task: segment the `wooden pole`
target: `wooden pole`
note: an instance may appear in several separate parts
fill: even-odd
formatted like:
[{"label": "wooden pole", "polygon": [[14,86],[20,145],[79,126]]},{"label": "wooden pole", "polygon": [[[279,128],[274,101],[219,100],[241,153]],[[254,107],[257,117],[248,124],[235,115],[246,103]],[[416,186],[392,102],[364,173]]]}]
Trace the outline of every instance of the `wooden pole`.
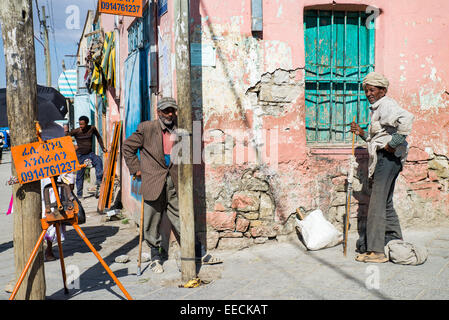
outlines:
[{"label": "wooden pole", "polygon": [[175,26],[175,48],[176,70],[177,95],[178,111],[178,127],[183,134],[182,139],[188,139],[188,146],[189,150],[181,150],[190,154],[182,154],[182,159],[178,165],[178,196],[179,200],[181,256],[181,267],[182,281],[188,281],[196,277],[195,248],[195,232],[193,202],[193,188],[192,133],[192,117],[191,96],[190,73],[190,51],[189,28],[189,0],[174,0]]},{"label": "wooden pole", "polygon": [[[350,165],[348,177],[348,182],[347,199],[345,223],[344,238],[344,256],[348,255],[347,254],[347,242],[349,227],[350,210],[350,206],[352,194],[352,186],[354,170],[353,163],[353,159],[355,155],[354,144],[355,146],[355,133],[352,133],[352,149]],[[355,122],[356,117],[354,115],[353,122]]]},{"label": "wooden pole", "polygon": [[[7,104],[8,125],[10,129],[11,141],[12,146],[36,142],[35,120],[37,120],[36,79],[36,73],[34,39],[32,5],[32,0],[17,0],[15,1],[0,1],[0,17],[6,66]],[[14,185],[13,189],[14,203],[14,233],[13,237],[16,277],[18,279],[42,231],[40,220],[42,212],[40,180],[22,185]],[[24,280],[24,284],[17,293],[17,299],[29,299],[40,300],[45,299],[45,284],[44,263],[42,246],[39,247],[37,256]],[[12,175],[16,177],[16,170],[12,164]]]},{"label": "wooden pole", "polygon": [[46,18],[45,8],[46,7],[42,6],[43,18],[42,23],[44,30],[44,35],[45,55],[46,70],[47,86],[51,87],[52,83],[51,82],[51,66],[50,53],[50,49],[48,31],[46,20],[47,16]]},{"label": "wooden pole", "polygon": [[140,217],[139,232],[139,246],[138,259],[137,276],[140,276],[141,274],[141,267],[142,247],[143,234],[144,214],[144,199],[142,194],[141,207]]}]

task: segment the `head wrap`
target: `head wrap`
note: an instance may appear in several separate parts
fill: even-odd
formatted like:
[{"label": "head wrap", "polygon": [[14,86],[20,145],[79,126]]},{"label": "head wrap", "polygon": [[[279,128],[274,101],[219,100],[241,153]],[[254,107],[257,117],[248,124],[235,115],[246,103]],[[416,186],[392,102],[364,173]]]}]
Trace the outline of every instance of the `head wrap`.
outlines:
[{"label": "head wrap", "polygon": [[174,108],[176,111],[178,108],[178,107],[174,98],[169,97],[163,97],[158,101],[157,108],[159,110],[163,110],[170,107]]},{"label": "head wrap", "polygon": [[366,85],[370,85],[378,87],[388,88],[389,84],[389,83],[388,79],[381,74],[376,72],[372,72],[368,74],[363,81],[363,87],[364,89]]}]

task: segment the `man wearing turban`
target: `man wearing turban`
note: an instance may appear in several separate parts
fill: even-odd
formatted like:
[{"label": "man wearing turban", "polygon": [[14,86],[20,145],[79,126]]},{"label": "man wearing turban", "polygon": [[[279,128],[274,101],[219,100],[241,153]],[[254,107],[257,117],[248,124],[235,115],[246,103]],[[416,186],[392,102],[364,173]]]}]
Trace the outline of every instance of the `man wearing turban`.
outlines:
[{"label": "man wearing turban", "polygon": [[363,88],[370,105],[370,114],[371,122],[366,133],[357,123],[351,122],[351,131],[366,141],[368,146],[369,160],[368,176],[372,181],[372,188],[367,217],[366,227],[357,243],[357,248],[360,253],[356,256],[356,260],[361,262],[380,263],[388,261],[384,253],[384,247],[390,241],[396,239],[402,239],[402,234],[398,217],[393,205],[393,194],[396,180],[402,168],[408,153],[408,145],[405,138],[411,133],[413,119],[413,115],[400,107],[396,101],[386,96],[390,82],[382,74],[375,72],[370,72],[363,81]]}]

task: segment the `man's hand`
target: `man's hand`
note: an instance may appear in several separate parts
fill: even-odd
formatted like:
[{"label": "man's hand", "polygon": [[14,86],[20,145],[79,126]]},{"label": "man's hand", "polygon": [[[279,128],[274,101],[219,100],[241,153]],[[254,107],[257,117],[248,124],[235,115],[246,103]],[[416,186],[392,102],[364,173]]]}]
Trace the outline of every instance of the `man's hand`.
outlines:
[{"label": "man's hand", "polygon": [[365,134],[364,130],[357,124],[355,122],[351,122],[350,126],[350,131],[354,133],[359,136],[364,136]]},{"label": "man's hand", "polygon": [[103,148],[103,153],[107,153],[108,152],[106,148]]},{"label": "man's hand", "polygon": [[384,148],[387,152],[392,153],[393,153],[397,150],[394,148],[393,148],[387,143],[385,147]]},{"label": "man's hand", "polygon": [[141,178],[141,171],[140,170],[138,171],[134,174],[133,180],[138,179],[140,180]]}]

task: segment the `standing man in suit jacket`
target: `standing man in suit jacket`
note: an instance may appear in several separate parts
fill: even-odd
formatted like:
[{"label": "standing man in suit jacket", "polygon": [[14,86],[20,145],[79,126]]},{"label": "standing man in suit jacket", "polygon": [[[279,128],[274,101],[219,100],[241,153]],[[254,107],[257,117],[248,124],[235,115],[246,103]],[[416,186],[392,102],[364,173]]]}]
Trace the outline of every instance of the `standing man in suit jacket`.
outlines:
[{"label": "standing man in suit jacket", "polygon": [[[158,120],[140,122],[137,129],[123,144],[122,150],[126,164],[131,174],[142,179],[141,190],[144,201],[144,219],[143,228],[144,238],[149,247],[152,261],[151,268],[153,272],[160,273],[164,271],[161,262],[160,252],[161,238],[159,229],[162,216],[165,212],[178,236],[180,236],[180,223],[178,205],[178,168],[171,159],[171,152],[176,139],[177,119],[177,105],[175,99],[166,97],[159,100],[157,107]],[[202,257],[202,263],[214,264],[222,262],[208,254]],[[140,162],[136,154],[140,149]]]}]

